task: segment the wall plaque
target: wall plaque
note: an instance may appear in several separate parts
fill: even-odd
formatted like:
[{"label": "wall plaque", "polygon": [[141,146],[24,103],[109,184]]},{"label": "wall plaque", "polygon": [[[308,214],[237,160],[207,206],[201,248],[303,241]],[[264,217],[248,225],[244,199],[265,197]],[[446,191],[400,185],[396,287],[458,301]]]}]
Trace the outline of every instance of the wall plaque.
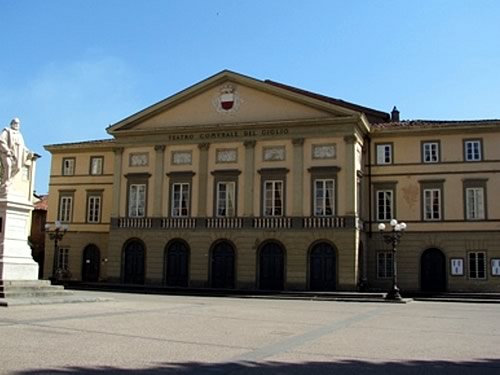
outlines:
[{"label": "wall plaque", "polygon": [[177,165],[188,165],[192,164],[192,152],[190,151],[176,151],[172,152],[172,164]]},{"label": "wall plaque", "polygon": [[454,276],[463,276],[464,272],[463,268],[463,264],[464,260],[461,258],[454,258],[450,260],[451,265],[450,270],[451,275]]},{"label": "wall plaque", "polygon": [[283,146],[274,146],[272,147],[264,147],[263,152],[263,159],[266,161],[281,161],[285,160],[285,147]]},{"label": "wall plaque", "polygon": [[336,157],[336,148],[335,144],[323,144],[319,145],[313,145],[312,151],[313,155],[312,154],[313,159],[335,159]]},{"label": "wall plaque", "polygon": [[217,163],[221,163],[236,162],[237,160],[237,149],[217,149],[216,152],[216,161]]},{"label": "wall plaque", "polygon": [[500,276],[500,259],[491,259],[491,275],[494,276]]},{"label": "wall plaque", "polygon": [[132,153],[134,154],[130,154],[129,165],[132,166],[144,166],[148,165],[148,154],[146,153]]}]

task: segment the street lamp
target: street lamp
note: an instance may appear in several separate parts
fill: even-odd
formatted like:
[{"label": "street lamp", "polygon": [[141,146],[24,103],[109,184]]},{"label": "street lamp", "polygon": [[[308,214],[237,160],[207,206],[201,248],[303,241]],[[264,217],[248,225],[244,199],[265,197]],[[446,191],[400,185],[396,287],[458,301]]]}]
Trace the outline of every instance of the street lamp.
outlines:
[{"label": "street lamp", "polygon": [[392,276],[392,286],[385,298],[388,300],[402,300],[399,287],[397,285],[397,260],[396,256],[397,246],[401,239],[403,233],[407,226],[405,222],[398,223],[397,219],[392,219],[390,222],[392,229],[389,233],[383,233],[387,226],[383,223],[378,224],[378,228],[382,235],[385,242],[392,245],[392,250],[393,271]]},{"label": "street lamp", "polygon": [[68,229],[68,225],[63,223],[62,225],[60,221],[56,221],[53,230],[49,223],[45,224],[45,230],[49,237],[49,239],[54,241],[54,251],[53,262],[52,279],[56,281],[56,276],[58,269],[57,264],[58,264],[57,260],[58,254],[58,244],[60,240],[62,240]]}]

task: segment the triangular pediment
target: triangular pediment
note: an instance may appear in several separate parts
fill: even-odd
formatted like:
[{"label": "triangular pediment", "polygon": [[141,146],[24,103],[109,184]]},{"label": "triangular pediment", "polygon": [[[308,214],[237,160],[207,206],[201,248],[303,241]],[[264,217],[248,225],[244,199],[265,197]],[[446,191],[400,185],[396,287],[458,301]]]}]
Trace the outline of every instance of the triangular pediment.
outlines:
[{"label": "triangular pediment", "polygon": [[351,116],[358,112],[291,90],[263,81],[258,80],[227,71],[222,72],[144,110],[108,128],[108,133],[117,134],[123,131],[174,130],[180,127],[211,126],[229,124],[235,124],[288,121],[306,119],[324,119]]}]

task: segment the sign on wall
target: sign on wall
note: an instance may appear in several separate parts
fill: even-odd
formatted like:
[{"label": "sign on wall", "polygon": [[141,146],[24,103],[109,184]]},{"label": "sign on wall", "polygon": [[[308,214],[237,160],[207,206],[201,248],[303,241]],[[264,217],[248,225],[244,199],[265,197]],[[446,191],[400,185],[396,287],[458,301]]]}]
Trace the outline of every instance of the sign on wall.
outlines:
[{"label": "sign on wall", "polygon": [[463,268],[463,264],[464,260],[461,258],[454,258],[452,259],[451,260],[451,264],[450,271],[452,276],[463,276],[464,272]]},{"label": "sign on wall", "polygon": [[500,259],[491,259],[491,275],[494,276],[500,276]]}]

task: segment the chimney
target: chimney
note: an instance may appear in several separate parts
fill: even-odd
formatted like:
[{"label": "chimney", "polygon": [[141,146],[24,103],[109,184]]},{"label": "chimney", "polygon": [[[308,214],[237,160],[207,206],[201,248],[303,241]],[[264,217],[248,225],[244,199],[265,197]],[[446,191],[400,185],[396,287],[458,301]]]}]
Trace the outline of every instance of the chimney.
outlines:
[{"label": "chimney", "polygon": [[395,105],[391,113],[391,121],[395,122],[399,122],[400,120],[400,113],[396,107]]}]

